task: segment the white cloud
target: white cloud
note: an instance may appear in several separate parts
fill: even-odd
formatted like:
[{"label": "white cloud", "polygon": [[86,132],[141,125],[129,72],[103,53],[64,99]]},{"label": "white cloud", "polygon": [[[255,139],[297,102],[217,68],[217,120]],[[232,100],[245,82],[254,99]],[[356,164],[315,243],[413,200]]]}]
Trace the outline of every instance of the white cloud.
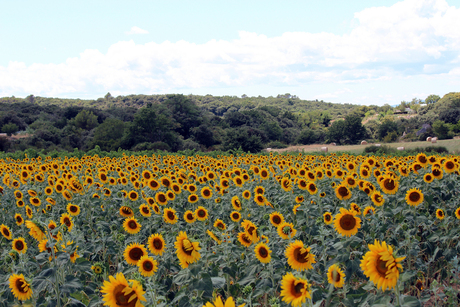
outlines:
[{"label": "white cloud", "polygon": [[[10,62],[8,66],[0,68],[0,96],[13,95],[20,93],[47,96],[70,95],[84,97],[89,95],[93,97],[109,91],[122,94],[175,92],[185,89],[196,92],[202,89],[216,89],[229,88],[228,93],[244,93],[246,88],[291,88],[290,93],[302,92],[314,97],[327,98],[325,92],[332,98],[353,97],[359,97],[348,102],[360,103],[372,96],[372,91],[363,89],[370,84],[397,84],[400,88],[406,87],[409,92],[424,92],[420,80],[449,80],[449,82],[437,82],[443,86],[459,84],[460,16],[460,9],[450,6],[443,0],[404,0],[390,7],[379,7],[369,8],[355,14],[354,27],[349,33],[342,35],[326,33],[288,32],[276,37],[243,31],[239,32],[239,38],[231,41],[213,40],[200,44],[185,41],[156,43],[136,44],[132,40],[114,43],[105,54],[97,50],[86,50],[77,57],[60,64],[33,64],[29,66],[18,62]],[[371,104],[387,104],[388,94],[380,97],[377,91]],[[149,33],[134,26],[128,34]],[[417,84],[411,76],[417,76]],[[264,96],[273,95],[260,92]],[[349,90],[344,90],[345,83]]]},{"label": "white cloud", "polygon": [[148,34],[150,33],[146,30],[140,28],[136,26],[134,26],[129,30],[131,31],[125,31],[125,34],[131,35],[136,34]]}]

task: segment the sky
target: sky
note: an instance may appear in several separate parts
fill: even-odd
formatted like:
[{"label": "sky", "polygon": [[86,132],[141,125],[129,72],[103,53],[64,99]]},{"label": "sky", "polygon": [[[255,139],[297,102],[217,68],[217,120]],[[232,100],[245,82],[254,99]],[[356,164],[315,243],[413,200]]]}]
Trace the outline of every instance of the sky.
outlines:
[{"label": "sky", "polygon": [[317,1],[226,0],[108,1],[81,0],[77,1],[22,0],[0,2],[0,97],[25,97],[31,94],[44,97],[96,99],[110,92],[112,96],[136,94],[165,94],[174,93],[222,96],[272,96],[289,93],[303,99],[316,99],[330,102],[366,105],[394,105],[417,98],[424,99],[431,94],[443,95],[450,92],[460,91],[460,2],[456,0],[339,0]]}]

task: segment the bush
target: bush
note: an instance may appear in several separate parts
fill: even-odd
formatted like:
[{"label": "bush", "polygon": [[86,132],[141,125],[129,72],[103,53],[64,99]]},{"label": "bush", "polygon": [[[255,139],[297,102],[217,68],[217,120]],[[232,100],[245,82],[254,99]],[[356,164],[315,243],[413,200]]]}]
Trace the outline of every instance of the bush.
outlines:
[{"label": "bush", "polygon": [[364,150],[365,153],[384,154],[388,154],[396,152],[397,150],[388,146],[380,146],[370,145],[372,146],[367,146]]}]

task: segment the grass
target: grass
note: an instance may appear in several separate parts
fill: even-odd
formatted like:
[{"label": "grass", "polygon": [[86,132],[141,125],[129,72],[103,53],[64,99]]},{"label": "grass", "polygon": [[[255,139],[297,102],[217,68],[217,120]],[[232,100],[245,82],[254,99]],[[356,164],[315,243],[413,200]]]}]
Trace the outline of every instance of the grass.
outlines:
[{"label": "grass", "polygon": [[[443,146],[447,148],[450,153],[456,153],[460,152],[460,139],[452,139],[448,140],[438,140],[437,143],[433,143],[424,141],[414,142],[383,143],[379,143],[383,146],[386,146],[394,148],[400,147],[404,147],[406,149],[413,149],[418,147]],[[344,145],[340,146],[322,145],[328,148],[328,152],[347,152],[355,154],[363,154],[366,147],[376,144],[368,144],[366,145]],[[321,147],[304,146],[297,149],[289,148],[289,147],[281,151],[292,151],[315,152],[321,152]]]}]

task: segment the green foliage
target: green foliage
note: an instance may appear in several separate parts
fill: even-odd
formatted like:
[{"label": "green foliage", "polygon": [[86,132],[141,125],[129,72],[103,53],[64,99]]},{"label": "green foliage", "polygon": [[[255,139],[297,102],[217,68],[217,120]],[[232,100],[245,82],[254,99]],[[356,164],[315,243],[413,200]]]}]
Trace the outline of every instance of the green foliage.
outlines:
[{"label": "green foliage", "polygon": [[95,129],[93,138],[92,142],[93,146],[92,147],[96,145],[100,146],[103,150],[108,151],[115,150],[122,146],[122,138],[124,134],[125,126],[126,126],[124,122],[118,119],[114,118],[107,118],[104,122]]},{"label": "green foliage", "polygon": [[75,125],[80,128],[86,130],[91,130],[97,126],[98,125],[97,116],[93,114],[93,112],[87,110],[83,110],[77,114],[74,120]]},{"label": "green foliage", "polygon": [[10,136],[16,132],[17,132],[19,128],[18,127],[16,124],[12,123],[8,123],[3,125],[2,130],[3,133],[7,133],[8,136]]},{"label": "green foliage", "polygon": [[228,150],[232,149],[241,148],[245,152],[250,152],[255,153],[261,151],[263,148],[263,144],[259,133],[255,130],[249,127],[241,127],[236,129],[228,131],[223,142],[224,150]]},{"label": "green foliage", "polygon": [[440,120],[436,120],[433,124],[432,126],[432,130],[434,133],[440,140],[449,138],[449,127],[445,122]]},{"label": "green foliage", "polygon": [[430,95],[426,97],[428,98],[425,99],[425,103],[428,104],[433,104],[440,100],[440,96],[433,94]]}]

